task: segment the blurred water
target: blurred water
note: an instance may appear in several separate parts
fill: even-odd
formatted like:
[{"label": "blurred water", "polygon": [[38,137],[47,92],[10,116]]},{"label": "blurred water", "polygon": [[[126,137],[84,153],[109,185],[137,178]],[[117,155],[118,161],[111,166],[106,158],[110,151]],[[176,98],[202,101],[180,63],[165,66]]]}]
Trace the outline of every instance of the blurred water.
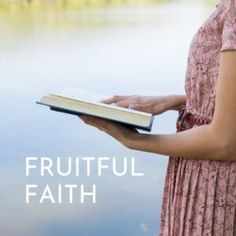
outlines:
[{"label": "blurred water", "polygon": [[[156,235],[159,231],[159,220],[167,158],[159,155],[132,151],[127,149],[103,133],[85,125],[76,117],[56,113],[34,104],[42,94],[51,90],[61,90],[68,85],[107,94],[184,94],[184,78],[189,44],[192,36],[214,6],[208,7],[201,3],[173,2],[160,5],[95,9],[76,11],[43,12],[34,14],[22,13],[1,13],[0,34],[0,69],[1,117],[0,128],[1,132],[0,183],[0,235],[15,236],[27,235],[45,236],[54,235],[111,236],[127,236]],[[34,175],[30,178],[25,178],[24,161],[26,156],[74,157],[79,156],[114,156],[119,158],[135,156],[139,167],[137,168],[145,173],[144,177],[135,178],[129,177],[113,177],[109,171],[105,177],[80,177],[52,178]],[[44,184],[46,181],[55,186],[61,182],[72,183],[97,184],[99,202],[95,205],[89,204],[82,205],[78,204],[44,205],[35,204],[25,205],[25,183]],[[169,112],[156,118],[153,133],[166,133],[175,132],[176,113]]]}]

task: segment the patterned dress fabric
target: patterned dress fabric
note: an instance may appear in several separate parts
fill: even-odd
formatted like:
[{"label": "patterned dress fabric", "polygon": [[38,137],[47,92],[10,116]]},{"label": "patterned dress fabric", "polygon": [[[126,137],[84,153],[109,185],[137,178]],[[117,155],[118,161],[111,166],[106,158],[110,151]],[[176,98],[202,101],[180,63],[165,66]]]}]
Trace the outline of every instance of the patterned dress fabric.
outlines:
[{"label": "patterned dress fabric", "polygon": [[[187,159],[179,157],[169,157],[167,169],[161,215],[160,236],[236,236],[236,161],[219,161],[207,160],[207,157],[197,159]],[[198,30],[194,36],[191,43],[188,58],[188,62],[186,74],[185,89],[187,97],[186,105],[182,106],[179,112],[179,116],[177,122],[177,131],[180,132],[198,126],[210,123],[214,114],[215,100],[215,91],[218,78],[218,74],[220,58],[221,53],[228,50],[236,50],[236,0],[221,0],[216,6],[214,11]]]}]

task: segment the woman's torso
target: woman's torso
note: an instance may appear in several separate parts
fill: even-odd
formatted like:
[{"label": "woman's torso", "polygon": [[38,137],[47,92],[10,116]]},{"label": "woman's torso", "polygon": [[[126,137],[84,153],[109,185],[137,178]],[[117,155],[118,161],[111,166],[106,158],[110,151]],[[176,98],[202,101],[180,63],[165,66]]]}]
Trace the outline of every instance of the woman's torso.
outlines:
[{"label": "woman's torso", "polygon": [[215,101],[216,87],[218,76],[219,65],[220,59],[220,52],[222,44],[222,35],[223,25],[225,14],[227,8],[227,4],[230,4],[230,0],[223,0],[217,5],[215,10],[199,29],[194,36],[192,40],[188,57],[188,65],[186,73],[185,92],[186,90],[187,100],[186,107],[187,111],[201,118],[212,119],[214,112]]}]

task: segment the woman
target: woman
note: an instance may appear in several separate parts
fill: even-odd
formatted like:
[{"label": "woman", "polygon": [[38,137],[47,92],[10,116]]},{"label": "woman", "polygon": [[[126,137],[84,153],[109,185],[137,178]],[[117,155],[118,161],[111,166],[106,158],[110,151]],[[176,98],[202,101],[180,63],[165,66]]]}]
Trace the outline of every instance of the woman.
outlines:
[{"label": "woman", "polygon": [[189,54],[185,88],[186,96],[145,97],[139,96],[116,96],[105,101],[108,104],[115,103],[120,106],[158,114],[171,109],[179,109],[179,115],[176,134],[164,135],[140,134],[135,130],[124,127],[118,124],[86,116],[81,116],[85,123],[96,127],[104,131],[129,148],[142,151],[162,154],[170,156],[166,176],[161,218],[161,230],[160,235],[169,236],[177,236],[182,235],[191,236],[210,235],[214,236],[219,235],[225,236],[236,235],[236,50],[236,0],[221,0],[216,9],[196,33],[191,43]]}]

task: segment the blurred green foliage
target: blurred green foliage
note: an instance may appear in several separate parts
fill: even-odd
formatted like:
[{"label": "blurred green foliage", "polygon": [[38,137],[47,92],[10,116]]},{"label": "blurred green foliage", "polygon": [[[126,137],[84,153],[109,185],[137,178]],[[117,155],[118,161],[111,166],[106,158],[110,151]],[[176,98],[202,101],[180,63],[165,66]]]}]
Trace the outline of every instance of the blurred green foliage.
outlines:
[{"label": "blurred green foliage", "polygon": [[158,3],[163,2],[167,2],[164,0],[0,0],[0,7],[5,8],[23,7],[26,8],[46,8],[50,7],[57,8],[78,8],[97,7],[113,5],[128,4],[136,4],[134,5],[141,4]]},{"label": "blurred green foliage", "polygon": [[128,19],[116,18],[113,13],[109,14],[109,12],[94,12],[93,9],[116,9],[116,7],[125,5],[136,6],[141,5],[156,4],[166,1],[164,0],[0,0],[0,33],[12,30],[15,32],[19,30],[32,28],[57,29],[80,27],[96,27],[102,25],[111,25],[121,24],[128,21]]},{"label": "blurred green foliage", "polygon": [[[80,8],[108,6],[110,5],[115,6],[113,5],[130,4],[134,5],[145,4],[153,4],[165,2],[173,2],[173,0],[0,0],[0,8],[19,8],[19,7],[35,9],[46,8],[50,8],[52,7],[56,9],[59,8]],[[202,1],[206,3],[213,3],[217,1],[215,0],[199,0],[197,1]],[[179,2],[182,0],[174,0],[174,2]],[[194,2],[194,0],[189,0],[186,2]]]},{"label": "blurred green foliage", "polygon": [[[199,3],[205,5],[211,5],[220,0],[0,0],[0,35],[11,32],[15,33],[26,30],[39,28],[42,29],[58,29],[80,27],[97,27],[107,25],[116,25],[125,24],[134,20],[125,14],[120,17],[119,13],[106,11],[96,12],[92,9],[115,9],[120,6],[145,6],[164,4],[168,2],[178,4],[183,2],[184,6],[192,2]],[[148,21],[152,21],[152,15],[145,15],[145,19]]]}]

